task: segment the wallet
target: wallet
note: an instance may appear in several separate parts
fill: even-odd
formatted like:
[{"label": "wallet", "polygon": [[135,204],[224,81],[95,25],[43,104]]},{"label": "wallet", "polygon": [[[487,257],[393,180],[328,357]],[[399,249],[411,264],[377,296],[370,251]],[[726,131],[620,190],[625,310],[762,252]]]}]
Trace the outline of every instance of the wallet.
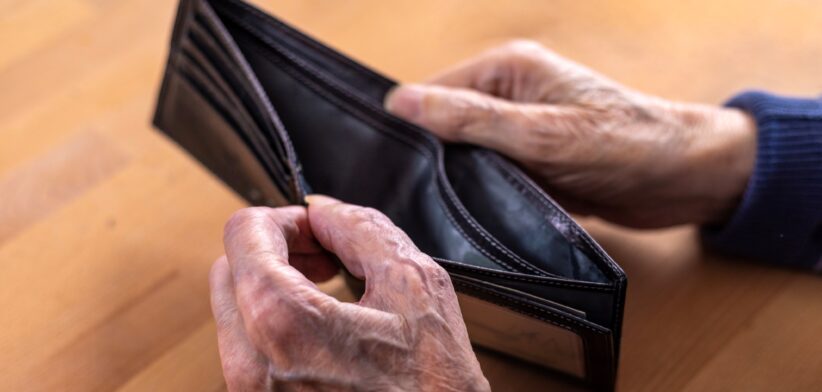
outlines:
[{"label": "wallet", "polygon": [[252,205],[303,204],[305,194],[322,193],[349,203],[372,207],[384,213],[412,239],[416,245],[448,271],[458,295],[462,311],[472,342],[581,380],[595,389],[612,390],[616,379],[626,284],[625,273],[582,228],[516,165],[496,152],[474,146],[444,143],[420,128],[385,112],[381,102],[396,82],[358,63],[241,0],[182,0],[177,13],[168,59],[153,123]]}]

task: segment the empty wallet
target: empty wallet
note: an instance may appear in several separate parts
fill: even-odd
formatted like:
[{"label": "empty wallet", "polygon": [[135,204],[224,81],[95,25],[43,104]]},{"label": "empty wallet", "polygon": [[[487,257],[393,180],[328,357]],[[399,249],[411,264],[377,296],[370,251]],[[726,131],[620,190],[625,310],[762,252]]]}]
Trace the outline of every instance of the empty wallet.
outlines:
[{"label": "empty wallet", "polygon": [[251,204],[275,206],[302,203],[306,193],[327,194],[346,202],[376,208],[404,230],[421,250],[431,256],[449,272],[473,343],[570,375],[598,389],[614,389],[617,368],[626,283],[625,273],[550,197],[509,160],[489,150],[468,145],[444,144],[422,129],[389,114],[382,108],[383,97],[397,83],[338,53],[241,0],[182,0],[176,18],[168,61],[154,119],[157,126]]}]

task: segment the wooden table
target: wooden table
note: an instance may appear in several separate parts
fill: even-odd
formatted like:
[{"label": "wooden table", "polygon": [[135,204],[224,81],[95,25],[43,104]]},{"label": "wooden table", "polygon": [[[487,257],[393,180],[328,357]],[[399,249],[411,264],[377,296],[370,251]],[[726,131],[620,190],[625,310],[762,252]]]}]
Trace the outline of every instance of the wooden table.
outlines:
[{"label": "wooden table", "polygon": [[[223,389],[208,300],[206,275],[210,264],[221,252],[222,222],[244,203],[149,125],[175,6],[169,0],[0,0],[0,332],[0,391],[49,390],[207,391]],[[340,3],[317,0],[267,1],[262,6],[399,80],[418,80],[457,60],[514,37],[530,37],[627,84],[670,98],[718,103],[749,85],[797,95],[822,92],[822,4],[811,0],[661,2],[656,0],[590,1],[417,1],[398,4],[375,0]],[[819,390],[822,386],[822,283],[819,277],[714,257],[700,251],[693,227],[643,232],[621,229],[590,218],[582,223],[625,268],[630,278],[619,383],[621,391],[732,390]],[[541,390],[573,388],[537,369],[481,351],[482,366],[496,390]],[[338,281],[323,287],[337,291]]]}]

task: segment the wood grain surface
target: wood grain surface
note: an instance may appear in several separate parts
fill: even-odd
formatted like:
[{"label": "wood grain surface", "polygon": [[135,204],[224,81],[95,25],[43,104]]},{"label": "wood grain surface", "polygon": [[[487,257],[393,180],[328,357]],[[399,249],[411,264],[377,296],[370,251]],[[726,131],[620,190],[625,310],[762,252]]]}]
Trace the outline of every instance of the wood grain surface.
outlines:
[{"label": "wood grain surface", "polygon": [[[153,131],[149,123],[164,61],[176,2],[167,0],[0,0],[0,327],[0,391],[212,391],[224,389],[208,301],[207,270],[222,251],[221,233],[224,220],[244,203],[164,137]],[[590,1],[380,1],[264,0],[257,4],[347,53],[402,81],[420,80],[455,61],[512,38],[533,38],[624,83],[668,98],[719,103],[742,88],[755,87],[791,94],[818,94],[822,89],[822,3],[812,0],[751,0],[669,2],[654,0]],[[621,391],[818,390],[822,387],[822,283],[821,277],[716,257],[702,251],[692,226],[655,231],[630,231],[587,218],[582,222],[630,275],[619,383]],[[495,390],[574,390],[574,386],[540,369],[480,350],[482,365]],[[341,296],[338,280],[322,287]]]}]

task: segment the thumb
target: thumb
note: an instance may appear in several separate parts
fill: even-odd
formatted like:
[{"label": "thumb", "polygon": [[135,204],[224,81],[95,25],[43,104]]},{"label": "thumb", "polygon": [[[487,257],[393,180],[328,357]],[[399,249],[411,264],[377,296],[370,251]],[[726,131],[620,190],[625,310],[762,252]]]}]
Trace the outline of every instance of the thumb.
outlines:
[{"label": "thumb", "polygon": [[535,159],[528,154],[534,142],[551,142],[534,139],[546,137],[550,140],[551,133],[560,132],[566,123],[567,115],[563,109],[552,105],[515,103],[468,89],[416,84],[396,86],[386,97],[385,104],[386,110],[399,117],[423,127],[446,141],[470,143],[497,150],[516,159]]}]

